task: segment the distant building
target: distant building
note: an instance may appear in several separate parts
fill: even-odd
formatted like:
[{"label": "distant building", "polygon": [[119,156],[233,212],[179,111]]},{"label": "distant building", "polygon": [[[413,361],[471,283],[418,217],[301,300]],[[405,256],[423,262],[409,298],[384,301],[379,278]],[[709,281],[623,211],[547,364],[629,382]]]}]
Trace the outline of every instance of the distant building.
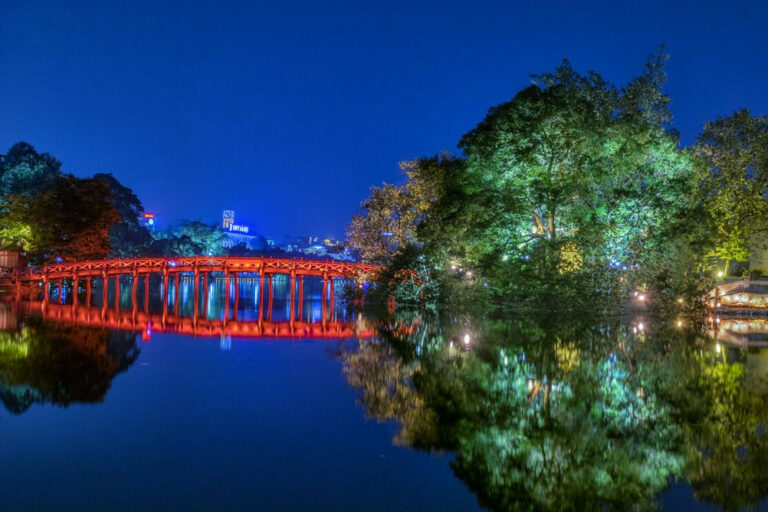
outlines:
[{"label": "distant building", "polygon": [[156,217],[154,213],[145,212],[139,219],[139,223],[144,227],[153,232],[155,231]]},{"label": "distant building", "polygon": [[222,217],[222,228],[225,230],[229,230],[229,227],[234,224],[235,218],[235,214],[234,210],[223,210]]}]

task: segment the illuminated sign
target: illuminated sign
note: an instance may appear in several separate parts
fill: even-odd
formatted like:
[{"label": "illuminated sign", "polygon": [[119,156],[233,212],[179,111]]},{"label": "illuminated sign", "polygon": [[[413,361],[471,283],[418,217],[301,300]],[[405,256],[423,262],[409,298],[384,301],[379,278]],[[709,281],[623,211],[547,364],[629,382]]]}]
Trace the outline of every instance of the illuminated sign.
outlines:
[{"label": "illuminated sign", "polygon": [[143,216],[146,219],[153,219],[155,216],[155,214],[151,213],[144,213]]},{"label": "illuminated sign", "polygon": [[249,226],[244,225],[230,224],[228,228],[230,232],[234,232],[246,234],[249,232]]}]

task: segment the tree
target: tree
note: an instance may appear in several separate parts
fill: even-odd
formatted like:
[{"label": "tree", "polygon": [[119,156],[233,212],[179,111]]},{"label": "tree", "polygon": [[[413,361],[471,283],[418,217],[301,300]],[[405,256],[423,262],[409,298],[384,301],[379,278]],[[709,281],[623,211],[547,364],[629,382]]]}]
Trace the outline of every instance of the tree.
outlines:
[{"label": "tree", "polygon": [[24,238],[18,237],[14,240],[30,252],[31,261],[41,263],[59,257],[67,259],[93,259],[106,257],[110,249],[109,240],[109,230],[120,217],[112,205],[109,188],[101,181],[90,179],[81,179],[69,175],[56,178],[51,188],[32,197],[22,194],[10,196],[0,214],[0,224],[7,226],[23,227]]},{"label": "tree", "polygon": [[31,145],[25,142],[18,142],[12,146],[4,157],[0,157],[0,196],[18,194],[32,196],[53,186],[54,182],[61,174],[61,163],[48,153],[39,154]]},{"label": "tree", "polygon": [[463,161],[449,154],[443,154],[429,158],[421,158],[400,163],[400,168],[406,177],[406,183],[398,186],[384,183],[381,187],[372,187],[370,195],[361,205],[362,212],[355,215],[347,229],[347,236],[349,244],[358,251],[364,261],[379,263],[388,263],[403,252],[409,245],[418,243],[417,229],[429,216],[434,204],[438,202],[444,193],[447,174],[463,166]]},{"label": "tree", "polygon": [[150,253],[157,256],[194,256],[198,255],[213,256],[226,255],[226,249],[222,246],[226,238],[226,234],[213,226],[196,221],[183,224],[177,228],[156,234],[155,239],[150,248]]},{"label": "tree", "polygon": [[690,174],[687,159],[677,148],[676,137],[665,129],[667,97],[659,89],[664,82],[663,55],[657,54],[650,58],[645,72],[620,91],[593,72],[585,76],[579,75],[566,61],[552,73],[534,76],[534,85],[522,91],[509,102],[493,108],[483,122],[463,137],[460,144],[467,158],[468,180],[479,184],[477,188],[493,190],[496,194],[480,191],[476,197],[501,213],[485,230],[487,235],[478,241],[487,252],[502,252],[519,257],[529,253],[533,245],[542,245],[549,269],[557,268],[564,247],[572,252],[577,249],[600,266],[616,265],[629,266],[641,257],[650,236],[675,209],[676,202]]},{"label": "tree", "polygon": [[761,244],[760,239],[768,230],[768,201],[765,197],[768,193],[768,116],[752,116],[748,110],[742,109],[730,116],[706,123],[698,139],[697,150],[701,158],[699,168],[704,207],[714,239],[713,245],[707,254],[708,257],[724,261],[726,275],[731,261],[746,262],[749,258],[750,250]]},{"label": "tree", "polygon": [[152,241],[151,233],[139,223],[139,218],[144,210],[141,202],[131,189],[123,185],[111,174],[94,174],[94,179],[104,182],[109,187],[112,198],[112,204],[122,219],[111,227],[109,237],[113,256],[124,257],[132,257],[145,254]]},{"label": "tree", "polygon": [[370,195],[361,205],[363,212],[354,216],[347,230],[347,236],[352,247],[358,251],[363,261],[378,263],[385,263],[394,255],[405,249],[409,244],[415,241],[416,222],[418,217],[413,200],[404,188],[384,183],[381,187],[372,187]]}]

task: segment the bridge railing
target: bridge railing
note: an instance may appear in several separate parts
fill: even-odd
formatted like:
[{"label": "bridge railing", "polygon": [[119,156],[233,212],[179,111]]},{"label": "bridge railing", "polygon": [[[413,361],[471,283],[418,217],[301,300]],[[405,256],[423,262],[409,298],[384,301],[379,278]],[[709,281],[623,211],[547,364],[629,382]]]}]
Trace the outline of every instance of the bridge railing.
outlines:
[{"label": "bridge railing", "polygon": [[268,273],[272,274],[283,273],[298,273],[306,275],[341,277],[353,277],[363,274],[376,274],[381,270],[380,266],[361,263],[330,260],[310,260],[287,258],[259,257],[217,257],[198,256],[194,257],[148,257],[124,259],[109,259],[53,263],[35,267],[18,268],[13,275],[21,281],[37,280],[50,275],[93,275],[101,273],[114,274],[165,272],[208,272],[215,271]]}]

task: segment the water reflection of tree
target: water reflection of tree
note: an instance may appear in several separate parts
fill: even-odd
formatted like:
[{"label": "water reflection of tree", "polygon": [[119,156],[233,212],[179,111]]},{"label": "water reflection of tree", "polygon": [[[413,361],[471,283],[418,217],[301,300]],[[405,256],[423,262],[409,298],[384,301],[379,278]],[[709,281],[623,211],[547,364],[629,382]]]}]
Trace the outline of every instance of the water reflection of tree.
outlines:
[{"label": "water reflection of tree", "polygon": [[737,362],[732,364],[712,352],[703,352],[698,359],[699,377],[693,384],[686,426],[690,445],[690,453],[686,477],[693,487],[697,498],[723,507],[728,510],[738,510],[757,503],[768,496],[768,437],[765,432],[768,427],[768,389],[764,381],[750,378],[743,364]]},{"label": "water reflection of tree", "polygon": [[80,326],[46,324],[32,319],[27,325],[17,332],[0,332],[0,399],[8,410],[16,414],[24,412],[34,403],[48,402],[66,407],[72,403],[92,403],[102,401],[114,376],[128,368],[137,358],[139,350],[135,342],[135,334],[128,332],[115,332]]},{"label": "water reflection of tree", "polygon": [[690,482],[698,499],[734,509],[755,503],[768,494],[766,429],[768,425],[768,387],[745,374],[744,365],[728,362],[693,331],[659,329],[646,336],[649,326],[605,319],[546,317],[472,323],[453,314],[449,321],[437,326],[431,322],[409,322],[402,317],[391,322],[378,340],[362,342],[357,349],[341,354],[345,373],[371,418],[402,423],[396,442],[417,448],[449,450],[456,454],[452,467],[457,475],[476,493],[481,504],[496,510],[537,509],[655,508],[655,496],[667,486],[670,476],[679,476]]}]

